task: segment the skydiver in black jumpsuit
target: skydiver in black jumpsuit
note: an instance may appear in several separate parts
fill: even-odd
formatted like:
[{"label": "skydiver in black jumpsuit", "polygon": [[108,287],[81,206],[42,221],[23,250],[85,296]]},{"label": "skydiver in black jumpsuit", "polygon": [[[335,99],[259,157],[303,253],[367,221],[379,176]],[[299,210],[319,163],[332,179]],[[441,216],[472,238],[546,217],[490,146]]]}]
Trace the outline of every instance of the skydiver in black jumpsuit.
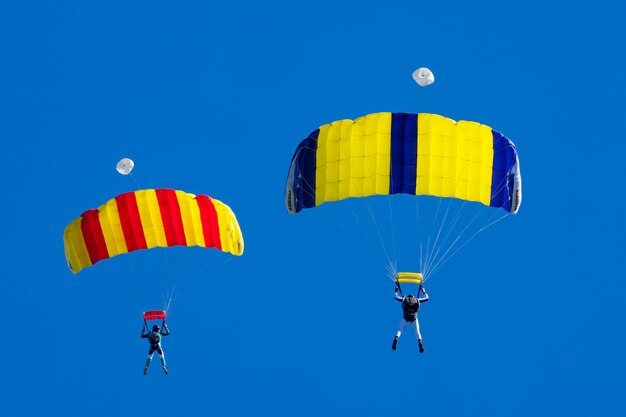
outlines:
[{"label": "skydiver in black jumpsuit", "polygon": [[417,314],[421,303],[429,300],[429,296],[426,292],[424,287],[420,287],[420,292],[422,292],[424,296],[420,298],[415,297],[411,294],[405,297],[399,294],[399,289],[396,285],[394,299],[402,303],[403,314],[403,318],[400,324],[396,335],[392,344],[392,349],[396,351],[396,346],[399,338],[406,325],[410,323],[415,331],[418,341],[420,354],[424,352]]}]

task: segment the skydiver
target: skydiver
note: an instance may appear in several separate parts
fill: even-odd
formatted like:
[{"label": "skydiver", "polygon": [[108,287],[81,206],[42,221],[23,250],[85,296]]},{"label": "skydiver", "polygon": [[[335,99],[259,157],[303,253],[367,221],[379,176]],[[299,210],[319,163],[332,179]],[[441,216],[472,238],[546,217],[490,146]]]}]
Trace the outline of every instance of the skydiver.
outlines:
[{"label": "skydiver", "polygon": [[422,292],[424,296],[420,298],[418,298],[410,294],[406,297],[401,295],[399,286],[396,285],[395,290],[394,299],[402,303],[403,314],[403,318],[400,324],[396,335],[392,344],[392,349],[396,350],[398,340],[402,332],[408,323],[411,324],[416,334],[418,341],[420,354],[424,352],[421,334],[417,317],[418,311],[421,303],[429,300],[429,297],[423,285],[417,293]]},{"label": "skydiver", "polygon": [[144,375],[147,375],[148,369],[155,351],[159,354],[162,365],[162,368],[166,375],[169,373],[167,368],[163,350],[162,351],[161,342],[162,336],[168,336],[170,333],[166,323],[163,321],[163,330],[161,330],[157,324],[152,327],[152,331],[148,331],[147,327],[145,324],[142,330],[141,338],[147,338],[150,344],[149,355],[145,364],[144,371],[143,370]]}]

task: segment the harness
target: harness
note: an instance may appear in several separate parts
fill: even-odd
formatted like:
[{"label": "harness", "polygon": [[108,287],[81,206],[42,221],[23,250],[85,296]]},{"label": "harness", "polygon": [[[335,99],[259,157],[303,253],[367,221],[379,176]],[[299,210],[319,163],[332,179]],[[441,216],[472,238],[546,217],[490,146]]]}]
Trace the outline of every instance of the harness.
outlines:
[{"label": "harness", "polygon": [[413,304],[409,303],[407,297],[402,302],[403,316],[406,321],[411,322],[416,320],[417,315],[420,305],[419,300],[415,299],[417,301]]},{"label": "harness", "polygon": [[158,332],[150,332],[148,338],[149,341],[151,345],[156,346],[160,344],[162,337],[160,333]]}]

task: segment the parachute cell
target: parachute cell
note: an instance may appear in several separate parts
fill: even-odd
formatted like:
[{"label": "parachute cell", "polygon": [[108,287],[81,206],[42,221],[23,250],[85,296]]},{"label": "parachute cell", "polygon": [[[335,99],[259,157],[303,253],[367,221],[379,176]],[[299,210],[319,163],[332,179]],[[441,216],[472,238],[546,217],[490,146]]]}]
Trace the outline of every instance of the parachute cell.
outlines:
[{"label": "parachute cell", "polygon": [[498,132],[485,125],[469,121],[458,121],[432,114],[386,113],[368,114],[355,120],[340,120],[321,126],[299,144],[292,159],[286,183],[285,200],[289,213],[297,213],[304,208],[316,207],[323,203],[354,197],[395,194],[428,195],[473,201],[494,207],[500,207],[514,214],[518,211],[521,201],[521,177],[517,152],[514,143]]},{"label": "parachute cell", "polygon": [[244,246],[242,234],[235,215],[227,205],[206,195],[196,195],[177,190],[165,189],[147,189],[122,194],[110,200],[97,209],[92,209],[85,212],[66,227],[64,233],[64,242],[66,258],[70,270],[75,274],[101,260],[140,249],[148,249],[156,247],[189,246],[213,247],[222,251],[238,255],[243,253]]}]

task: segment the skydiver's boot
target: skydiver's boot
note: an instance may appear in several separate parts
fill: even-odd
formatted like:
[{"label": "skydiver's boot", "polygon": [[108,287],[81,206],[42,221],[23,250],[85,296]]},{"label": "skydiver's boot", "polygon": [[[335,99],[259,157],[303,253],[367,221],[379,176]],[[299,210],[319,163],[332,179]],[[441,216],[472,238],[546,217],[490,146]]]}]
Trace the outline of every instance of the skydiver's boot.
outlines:
[{"label": "skydiver's boot", "polygon": [[398,340],[398,336],[396,336],[393,341],[392,346],[392,350],[396,350],[396,348]]},{"label": "skydiver's boot", "polygon": [[424,352],[424,349],[423,344],[421,339],[418,340],[419,348],[419,352],[422,353]]},{"label": "skydiver's boot", "polygon": [[162,366],[162,368],[165,374],[168,375],[169,373],[169,372],[166,366]]}]

